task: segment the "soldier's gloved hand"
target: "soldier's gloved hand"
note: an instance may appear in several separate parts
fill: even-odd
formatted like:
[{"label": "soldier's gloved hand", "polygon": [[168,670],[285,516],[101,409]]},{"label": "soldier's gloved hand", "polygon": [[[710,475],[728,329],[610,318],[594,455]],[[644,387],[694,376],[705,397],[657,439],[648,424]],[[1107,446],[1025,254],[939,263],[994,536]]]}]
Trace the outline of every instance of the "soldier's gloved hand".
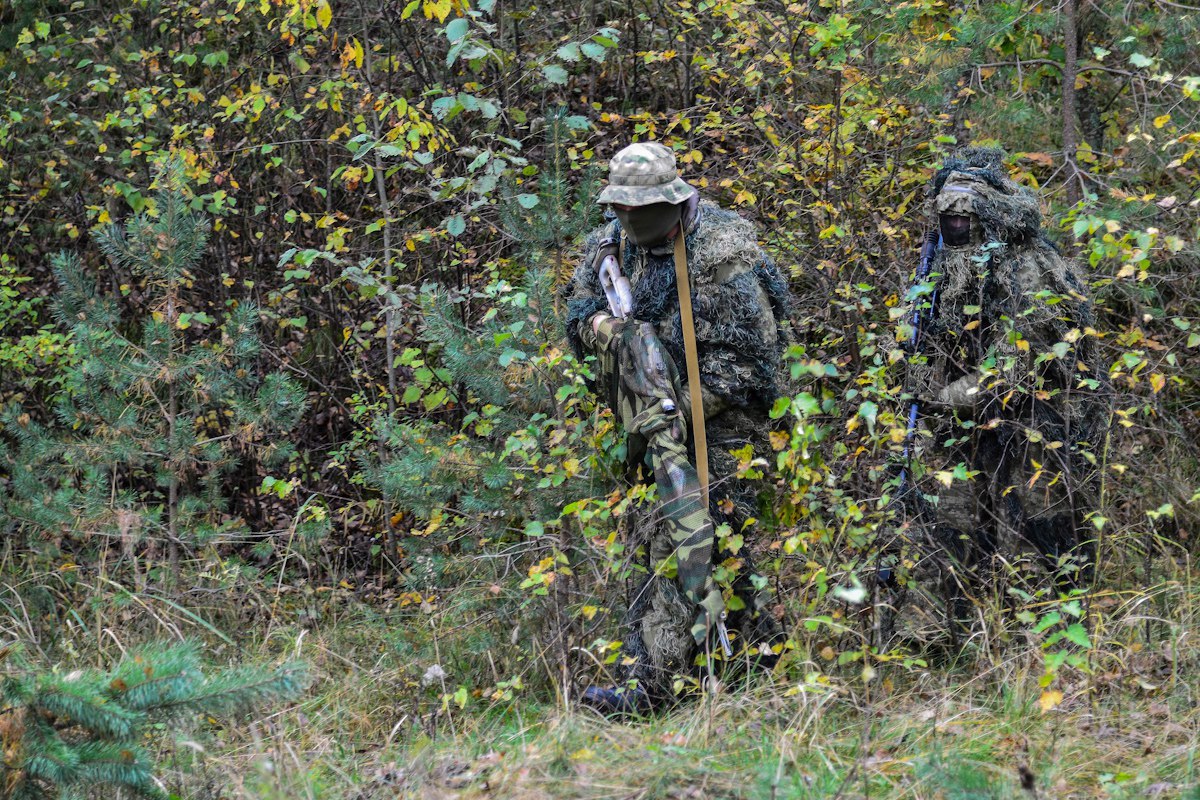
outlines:
[{"label": "soldier's gloved hand", "polygon": [[[702,384],[701,393],[705,419],[711,419],[730,407],[730,404],[721,397],[715,394]],[[679,400],[681,412],[685,419],[691,421],[691,395],[688,385],[680,386]]]},{"label": "soldier's gloved hand", "polygon": [[619,339],[619,335],[625,324],[625,320],[610,315],[604,312],[598,312],[589,319],[587,324],[591,331],[594,342],[594,348],[597,352],[610,350],[615,347]]},{"label": "soldier's gloved hand", "polygon": [[936,404],[966,415],[974,411],[978,402],[981,398],[978,375],[970,374],[961,377],[938,390],[932,399]]},{"label": "soldier's gloved hand", "polygon": [[[617,357],[622,388],[626,391],[649,400],[662,400],[666,410],[677,410],[680,404],[674,387],[678,384],[677,372],[673,361],[659,340],[652,324],[633,320],[619,320],[613,327],[615,331],[614,343],[617,347]],[[601,324],[602,331],[607,322]]]}]

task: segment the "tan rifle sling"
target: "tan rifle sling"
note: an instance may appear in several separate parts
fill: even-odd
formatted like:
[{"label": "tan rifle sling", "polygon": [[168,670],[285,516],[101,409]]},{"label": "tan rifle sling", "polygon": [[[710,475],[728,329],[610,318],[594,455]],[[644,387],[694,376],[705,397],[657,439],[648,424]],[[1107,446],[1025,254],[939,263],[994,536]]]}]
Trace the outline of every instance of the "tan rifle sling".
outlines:
[{"label": "tan rifle sling", "polygon": [[674,245],[674,262],[680,311],[691,407],[691,422],[696,459],[696,467],[701,489],[701,496],[704,507],[708,509],[709,485],[709,469],[705,423],[697,347],[688,270],[684,227],[682,220]]}]

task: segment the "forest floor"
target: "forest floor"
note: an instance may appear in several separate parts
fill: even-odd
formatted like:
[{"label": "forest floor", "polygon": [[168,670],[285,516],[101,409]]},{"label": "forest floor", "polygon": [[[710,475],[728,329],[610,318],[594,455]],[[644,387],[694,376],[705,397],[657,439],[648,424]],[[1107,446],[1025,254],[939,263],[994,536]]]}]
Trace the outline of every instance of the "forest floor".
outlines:
[{"label": "forest floor", "polygon": [[[1141,602],[1109,625],[1111,641],[1151,633],[1158,645],[1093,652],[1091,671],[1058,676],[1062,700],[1045,710],[1041,648],[1009,643],[998,656],[979,653],[966,664],[917,667],[883,663],[866,684],[859,665],[837,666],[817,653],[647,720],[609,722],[556,696],[549,661],[528,667],[523,683],[452,696],[456,690],[455,656],[442,649],[445,677],[414,654],[442,629],[437,610],[382,606],[337,588],[305,591],[307,602],[279,602],[249,590],[238,610],[222,601],[185,612],[180,604],[142,595],[121,605],[99,599],[59,645],[107,659],[123,634],[201,636],[212,644],[212,657],[264,662],[296,654],[312,663],[316,680],[306,700],[250,722],[228,727],[215,723],[189,741],[164,746],[165,779],[190,800],[329,800],[533,798],[894,798],[972,800],[1011,798],[1200,798],[1195,753],[1200,742],[1199,673],[1192,651],[1199,629],[1187,611],[1147,628]],[[245,632],[234,648],[218,630]],[[487,651],[471,657],[488,663]]]}]

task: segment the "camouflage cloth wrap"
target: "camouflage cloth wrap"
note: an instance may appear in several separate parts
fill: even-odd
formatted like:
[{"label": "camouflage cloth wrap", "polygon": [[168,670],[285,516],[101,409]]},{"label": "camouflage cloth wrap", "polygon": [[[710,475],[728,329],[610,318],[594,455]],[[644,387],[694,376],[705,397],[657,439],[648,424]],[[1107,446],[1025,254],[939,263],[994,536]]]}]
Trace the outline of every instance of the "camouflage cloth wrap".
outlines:
[{"label": "camouflage cloth wrap", "polygon": [[677,370],[649,324],[609,318],[601,323],[593,339],[603,373],[619,385],[615,408],[628,435],[643,438],[656,483],[662,524],[650,542],[651,571],[655,574],[668,574],[674,565],[677,582],[684,596],[698,609],[689,632],[697,644],[703,644],[711,627],[724,612],[724,601],[712,578],[713,524],[704,506],[697,472],[688,457],[686,423],[679,406],[680,389]]},{"label": "camouflage cloth wrap", "polygon": [[[1036,197],[1007,177],[1001,151],[967,148],[939,170],[930,189],[929,211],[973,215],[971,244],[942,248],[932,265],[940,296],[923,337],[923,353],[910,364],[909,388],[921,402],[918,485],[937,500],[933,506],[915,491],[908,498],[933,534],[933,550],[923,554],[934,581],[955,581],[998,560],[1036,571],[1054,571],[1077,580],[1090,558],[1091,544],[1085,516],[1095,505],[1095,460],[1108,419],[1106,374],[1098,362],[1087,287],[1078,265],[1063,256],[1041,233],[1041,215]],[[951,568],[940,561],[948,554]]]}]

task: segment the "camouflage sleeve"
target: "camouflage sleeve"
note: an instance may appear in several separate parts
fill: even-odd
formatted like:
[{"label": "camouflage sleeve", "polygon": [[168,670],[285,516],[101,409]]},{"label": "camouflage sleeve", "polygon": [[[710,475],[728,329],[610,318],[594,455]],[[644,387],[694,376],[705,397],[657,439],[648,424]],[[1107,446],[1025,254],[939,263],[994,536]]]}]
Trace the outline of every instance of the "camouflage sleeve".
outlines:
[{"label": "camouflage sleeve", "polygon": [[722,264],[716,269],[711,283],[694,292],[697,337],[700,353],[700,371],[704,387],[730,405],[744,407],[769,407],[780,392],[779,372],[784,342],[783,322],[788,311],[787,286],[774,263],[759,250],[757,263]]},{"label": "camouflage sleeve", "polygon": [[594,343],[585,340],[586,323],[596,312],[608,310],[608,303],[594,266],[596,255],[609,227],[602,226],[591,233],[585,240],[579,260],[570,280],[561,288],[560,296],[566,307],[565,327],[569,343],[576,357],[581,358],[594,353]]}]

